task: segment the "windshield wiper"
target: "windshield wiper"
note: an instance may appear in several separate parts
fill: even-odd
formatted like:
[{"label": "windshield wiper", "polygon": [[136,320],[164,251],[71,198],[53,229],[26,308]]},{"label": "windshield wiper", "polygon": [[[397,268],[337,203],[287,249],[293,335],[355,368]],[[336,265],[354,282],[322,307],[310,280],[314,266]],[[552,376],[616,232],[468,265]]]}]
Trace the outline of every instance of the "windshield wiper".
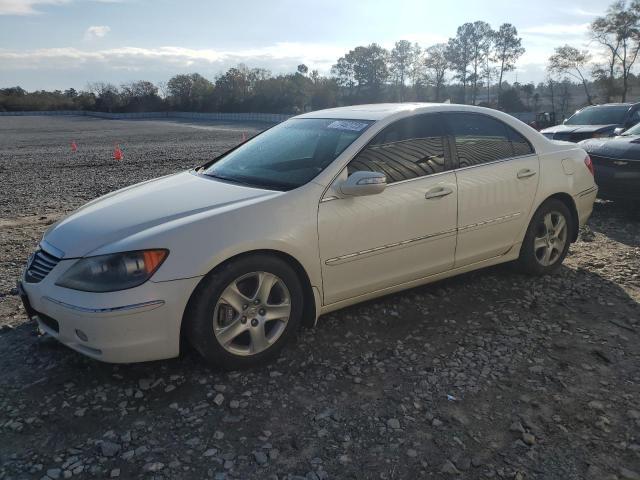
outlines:
[{"label": "windshield wiper", "polygon": [[251,185],[250,183],[243,181],[239,180],[235,178],[225,176],[214,173],[203,173],[203,175],[213,178],[221,180],[239,184],[246,185]]}]

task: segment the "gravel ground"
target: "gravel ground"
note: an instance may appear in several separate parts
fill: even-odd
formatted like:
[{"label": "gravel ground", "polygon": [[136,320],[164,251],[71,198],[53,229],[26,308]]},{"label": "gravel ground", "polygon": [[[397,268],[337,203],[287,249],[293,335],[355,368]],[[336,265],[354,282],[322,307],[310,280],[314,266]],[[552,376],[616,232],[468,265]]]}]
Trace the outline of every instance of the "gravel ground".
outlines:
[{"label": "gravel ground", "polygon": [[[45,478],[235,478],[322,479],[329,478],[594,479],[640,480],[640,220],[635,212],[613,203],[597,202],[593,217],[558,274],[541,278],[525,277],[502,265],[384,298],[322,317],[316,329],[304,330],[276,363],[259,369],[230,374],[207,367],[190,350],[175,360],[122,366],[107,365],[82,357],[39,333],[26,318],[13,289],[23,263],[48,224],[88,200],[116,188],[194,165],[239,142],[243,130],[251,135],[263,127],[157,121],[114,121],[80,118],[0,118],[0,404],[0,479]],[[124,150],[124,162],[116,163],[111,158],[114,141]],[[78,142],[79,152],[70,153],[70,140]]]}]

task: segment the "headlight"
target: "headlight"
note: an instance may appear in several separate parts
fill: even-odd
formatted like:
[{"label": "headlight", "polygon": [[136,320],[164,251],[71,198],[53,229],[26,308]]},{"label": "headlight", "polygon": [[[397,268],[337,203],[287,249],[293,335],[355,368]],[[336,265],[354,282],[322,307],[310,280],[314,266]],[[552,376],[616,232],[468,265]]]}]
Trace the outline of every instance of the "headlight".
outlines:
[{"label": "headlight", "polygon": [[72,289],[90,292],[110,292],[132,288],[140,285],[147,281],[160,266],[169,254],[168,250],[162,249],[153,249],[112,254],[83,258],[66,271],[56,283],[56,285]]}]

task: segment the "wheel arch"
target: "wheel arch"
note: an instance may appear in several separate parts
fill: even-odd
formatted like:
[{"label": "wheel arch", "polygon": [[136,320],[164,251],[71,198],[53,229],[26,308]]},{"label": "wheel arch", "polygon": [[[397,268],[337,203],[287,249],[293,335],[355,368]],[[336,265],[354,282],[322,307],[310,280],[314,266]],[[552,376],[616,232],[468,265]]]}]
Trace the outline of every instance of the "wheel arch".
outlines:
[{"label": "wheel arch", "polygon": [[572,217],[572,221],[570,235],[570,239],[571,243],[576,242],[578,238],[579,228],[579,216],[575,202],[572,196],[567,193],[563,192],[558,192],[546,198],[540,205],[550,199],[555,199],[563,203],[568,208],[570,212]]},{"label": "wheel arch", "polygon": [[252,255],[261,254],[272,255],[276,256],[288,264],[293,268],[301,283],[303,291],[304,299],[302,325],[308,327],[312,327],[315,323],[317,316],[316,298],[311,284],[310,277],[302,265],[296,258],[289,254],[278,250],[270,249],[257,249],[240,253],[228,258],[214,266],[198,283],[192,292],[183,313],[180,330],[181,343],[184,339],[184,330],[191,307],[192,303],[198,291],[204,280],[224,266],[240,258]]}]

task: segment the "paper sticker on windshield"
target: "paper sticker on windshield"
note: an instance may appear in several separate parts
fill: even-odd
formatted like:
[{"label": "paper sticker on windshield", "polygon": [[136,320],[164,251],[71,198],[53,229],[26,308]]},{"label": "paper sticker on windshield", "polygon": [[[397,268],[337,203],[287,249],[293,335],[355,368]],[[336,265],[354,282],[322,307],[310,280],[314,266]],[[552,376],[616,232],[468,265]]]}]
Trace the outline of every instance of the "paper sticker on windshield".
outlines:
[{"label": "paper sticker on windshield", "polygon": [[344,120],[340,120],[330,123],[326,128],[345,130],[360,132],[370,124],[365,122]]}]

